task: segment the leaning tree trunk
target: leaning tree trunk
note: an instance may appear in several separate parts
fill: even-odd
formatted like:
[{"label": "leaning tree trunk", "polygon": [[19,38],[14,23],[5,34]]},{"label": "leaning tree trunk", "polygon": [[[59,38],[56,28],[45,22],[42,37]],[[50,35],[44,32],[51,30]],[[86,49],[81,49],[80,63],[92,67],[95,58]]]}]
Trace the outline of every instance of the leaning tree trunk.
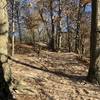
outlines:
[{"label": "leaning tree trunk", "polygon": [[7,4],[6,0],[0,0],[0,99],[4,100],[8,100],[3,98],[6,97],[3,95],[6,95],[7,98],[8,94],[8,91],[9,93],[7,82],[9,82],[11,77],[10,74],[11,76],[10,72],[10,68],[8,63],[8,59],[7,56],[4,55],[8,55],[7,45],[8,43],[8,25],[9,27],[8,22],[8,18],[7,9],[6,11]]}]

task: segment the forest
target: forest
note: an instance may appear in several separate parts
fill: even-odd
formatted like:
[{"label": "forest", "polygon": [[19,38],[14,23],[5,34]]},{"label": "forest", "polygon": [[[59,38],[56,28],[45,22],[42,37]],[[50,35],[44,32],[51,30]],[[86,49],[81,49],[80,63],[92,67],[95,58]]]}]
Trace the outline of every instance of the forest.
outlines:
[{"label": "forest", "polygon": [[100,0],[0,0],[0,100],[100,100],[100,11]]}]

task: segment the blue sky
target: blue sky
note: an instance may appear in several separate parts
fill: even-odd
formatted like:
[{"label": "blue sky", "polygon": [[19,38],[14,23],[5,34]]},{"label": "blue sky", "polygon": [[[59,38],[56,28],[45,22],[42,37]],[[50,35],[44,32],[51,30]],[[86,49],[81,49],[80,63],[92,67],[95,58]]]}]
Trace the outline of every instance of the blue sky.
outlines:
[{"label": "blue sky", "polygon": [[92,8],[91,10],[91,4],[88,4],[86,7],[85,11],[87,12],[91,12]]}]

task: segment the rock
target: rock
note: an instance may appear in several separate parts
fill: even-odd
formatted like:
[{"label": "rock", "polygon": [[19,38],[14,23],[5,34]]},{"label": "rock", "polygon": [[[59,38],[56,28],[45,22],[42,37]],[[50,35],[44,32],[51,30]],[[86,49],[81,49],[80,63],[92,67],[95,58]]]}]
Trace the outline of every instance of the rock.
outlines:
[{"label": "rock", "polygon": [[9,64],[7,63],[6,63],[2,64],[2,65],[4,72],[4,77],[6,82],[10,82],[11,80],[11,69]]}]

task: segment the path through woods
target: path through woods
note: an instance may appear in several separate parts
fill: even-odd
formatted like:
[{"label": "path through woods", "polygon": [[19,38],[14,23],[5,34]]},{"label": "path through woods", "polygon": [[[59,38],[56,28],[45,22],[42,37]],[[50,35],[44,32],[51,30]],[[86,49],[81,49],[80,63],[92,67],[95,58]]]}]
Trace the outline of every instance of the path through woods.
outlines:
[{"label": "path through woods", "polygon": [[17,46],[16,47],[16,52],[15,57],[22,61],[31,65],[32,66],[27,66],[23,65],[13,62],[12,65],[12,71],[14,79],[13,80],[13,94],[17,99],[18,100],[100,100],[100,90],[98,86],[93,84],[91,84],[85,81],[87,75],[88,69],[88,64],[82,62],[77,59],[77,55],[73,53],[56,53],[45,51],[41,51],[39,57],[36,52],[34,52],[31,46],[23,45],[19,45]]}]

